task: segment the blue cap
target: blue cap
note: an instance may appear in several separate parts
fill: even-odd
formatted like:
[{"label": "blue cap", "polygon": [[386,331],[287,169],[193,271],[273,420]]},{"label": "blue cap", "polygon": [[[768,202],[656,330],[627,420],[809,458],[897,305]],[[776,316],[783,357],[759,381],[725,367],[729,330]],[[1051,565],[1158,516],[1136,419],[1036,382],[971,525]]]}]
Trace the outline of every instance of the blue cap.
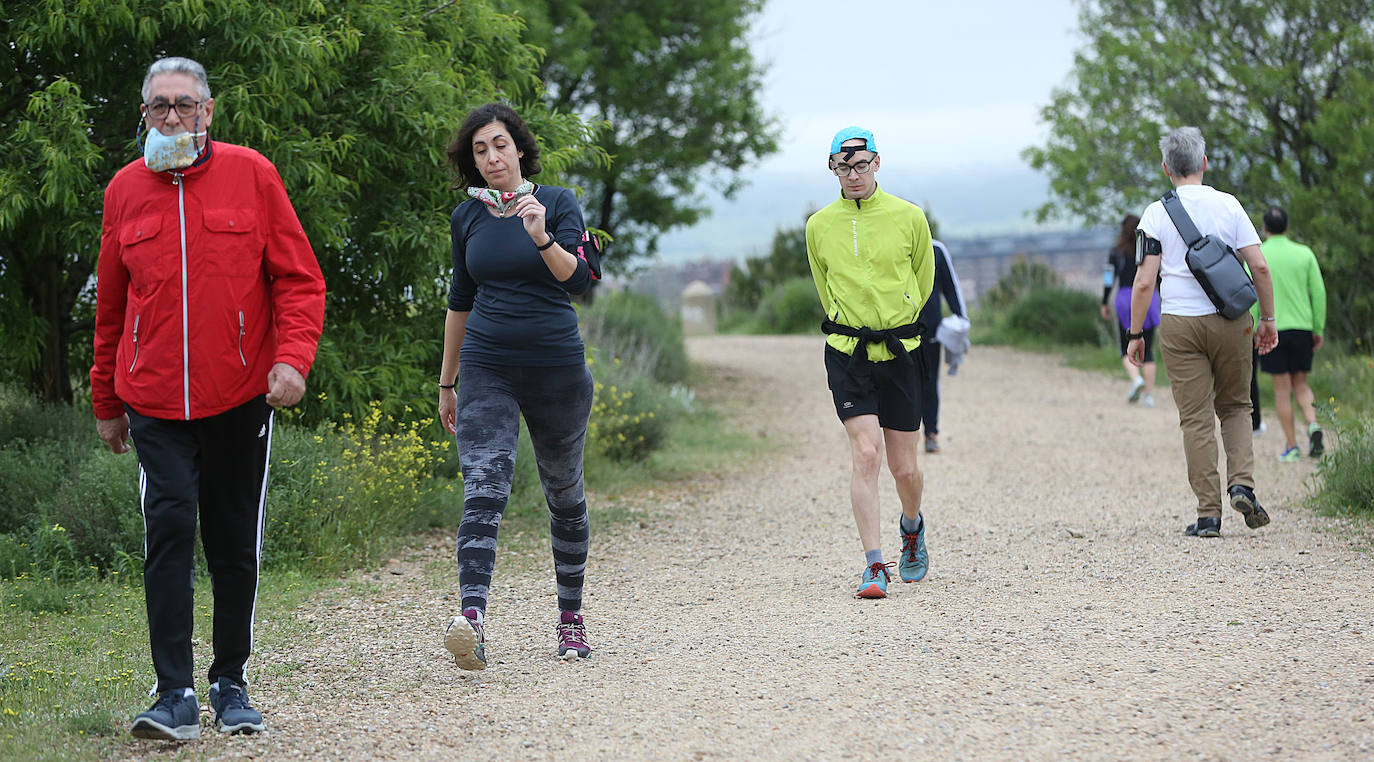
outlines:
[{"label": "blue cap", "polygon": [[855,126],[848,126],[837,132],[831,142],[829,155],[841,152],[843,142],[854,139],[864,139],[866,149],[876,154],[878,153],[875,140],[871,131]]}]

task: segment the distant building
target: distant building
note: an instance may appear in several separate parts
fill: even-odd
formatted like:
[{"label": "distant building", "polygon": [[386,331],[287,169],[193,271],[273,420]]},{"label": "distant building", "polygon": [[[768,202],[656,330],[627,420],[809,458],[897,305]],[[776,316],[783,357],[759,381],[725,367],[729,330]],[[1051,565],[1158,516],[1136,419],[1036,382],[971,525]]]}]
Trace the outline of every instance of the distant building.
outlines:
[{"label": "distant building", "polygon": [[734,264],[730,261],[702,259],[697,261],[672,265],[664,264],[652,265],[642,270],[629,280],[627,287],[630,291],[651,296],[657,301],[662,311],[668,315],[680,315],[682,292],[690,284],[699,280],[715,294],[721,294],[728,283],[730,271]]},{"label": "distant building", "polygon": [[1025,255],[1029,261],[1046,263],[1059,274],[1066,287],[1092,292],[1100,291],[1104,261],[1115,240],[1116,232],[1109,229],[1100,229],[941,239],[947,246],[966,299],[973,305],[1007,273],[1018,255]]}]

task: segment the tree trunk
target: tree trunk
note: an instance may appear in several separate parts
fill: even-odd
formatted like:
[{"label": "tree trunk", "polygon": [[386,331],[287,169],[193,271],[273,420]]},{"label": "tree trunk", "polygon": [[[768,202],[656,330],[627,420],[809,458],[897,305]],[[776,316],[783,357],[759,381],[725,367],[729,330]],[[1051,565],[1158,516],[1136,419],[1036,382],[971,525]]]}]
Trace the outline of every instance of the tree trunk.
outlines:
[{"label": "tree trunk", "polygon": [[71,318],[71,306],[65,298],[66,282],[61,266],[64,258],[59,254],[50,254],[39,257],[27,275],[26,296],[34,315],[42,320],[44,324],[39,363],[30,374],[30,387],[43,401],[71,403],[74,399],[67,359],[68,326]]}]

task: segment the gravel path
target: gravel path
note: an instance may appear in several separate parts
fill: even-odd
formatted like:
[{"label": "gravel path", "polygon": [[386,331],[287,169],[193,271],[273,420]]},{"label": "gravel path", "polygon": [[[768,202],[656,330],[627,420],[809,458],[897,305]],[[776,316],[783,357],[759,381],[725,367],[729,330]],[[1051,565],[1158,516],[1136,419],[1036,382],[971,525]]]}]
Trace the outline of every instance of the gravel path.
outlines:
[{"label": "gravel path", "polygon": [[[1302,507],[1311,464],[1279,464],[1277,425],[1256,443],[1259,495],[1275,521],[1254,533],[1229,509],[1218,541],[1183,537],[1180,530],[1193,516],[1175,410],[1165,389],[1153,411],[1124,404],[1125,380],[1059,367],[1052,358],[981,346],[944,386],[942,454],[922,457],[932,572],[922,584],[894,584],[886,601],[859,601],[851,597],[863,559],[848,505],[848,452],[825,387],[819,337],[714,337],[691,340],[690,353],[714,378],[698,394],[733,410],[741,426],[771,443],[771,455],[754,465],[635,495],[628,506],[642,517],[613,532],[594,532],[585,605],[594,658],[567,664],[553,657],[556,610],[548,551],[502,552],[488,617],[490,668],[478,674],[457,671],[442,645],[441,628],[456,606],[451,540],[438,536],[429,546],[317,597],[289,621],[261,622],[254,694],[270,725],[266,737],[209,738],[193,751],[213,758],[400,759],[744,759],[748,758],[937,759],[1367,759],[1374,755],[1374,560],[1363,537]],[[885,471],[882,494],[885,552],[895,558],[898,503]],[[170,747],[129,745],[129,754],[170,754]]]}]

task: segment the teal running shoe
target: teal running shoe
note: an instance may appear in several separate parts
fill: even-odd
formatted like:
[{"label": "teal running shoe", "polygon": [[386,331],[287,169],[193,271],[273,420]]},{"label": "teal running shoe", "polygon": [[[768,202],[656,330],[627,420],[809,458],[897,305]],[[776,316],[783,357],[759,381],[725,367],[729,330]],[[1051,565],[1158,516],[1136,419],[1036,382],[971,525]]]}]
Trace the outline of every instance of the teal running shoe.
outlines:
[{"label": "teal running shoe", "polygon": [[921,581],[926,575],[928,570],[928,556],[924,536],[926,524],[922,516],[920,525],[915,533],[907,534],[901,533],[902,547],[898,568],[900,577],[904,583]]},{"label": "teal running shoe", "polygon": [[892,564],[884,564],[879,562],[869,565],[862,575],[860,584],[855,596],[859,598],[878,599],[887,597],[886,589],[890,578],[887,570]]},{"label": "teal running shoe", "polygon": [[1296,446],[1285,449],[1278,457],[1279,462],[1299,462],[1301,458],[1301,452]]}]

